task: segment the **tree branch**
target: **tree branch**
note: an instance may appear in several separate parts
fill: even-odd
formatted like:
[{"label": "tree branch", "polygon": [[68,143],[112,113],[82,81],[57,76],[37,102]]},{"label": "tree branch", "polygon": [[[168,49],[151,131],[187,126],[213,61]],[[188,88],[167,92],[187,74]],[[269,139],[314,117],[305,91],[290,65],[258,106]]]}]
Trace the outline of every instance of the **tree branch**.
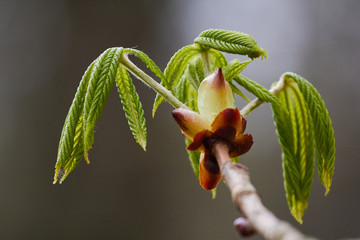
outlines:
[{"label": "tree branch", "polygon": [[183,108],[188,109],[188,107],[180,101],[167,89],[157,82],[152,78],[135,65],[134,63],[130,61],[126,53],[125,55],[123,55],[121,60],[121,64],[125,66],[127,70],[131,72],[134,76],[144,83],[156,92],[160,94],[165,100],[175,108]]},{"label": "tree branch", "polygon": [[231,193],[232,199],[237,208],[244,214],[252,227],[266,239],[277,240],[294,240],[315,239],[306,236],[287,222],[280,220],[270,211],[263,205],[259,196],[256,191],[255,187],[251,184],[248,169],[241,164],[232,162],[228,154],[229,150],[227,144],[220,142],[216,142],[213,147],[213,153],[216,157],[222,173],[225,182]]}]

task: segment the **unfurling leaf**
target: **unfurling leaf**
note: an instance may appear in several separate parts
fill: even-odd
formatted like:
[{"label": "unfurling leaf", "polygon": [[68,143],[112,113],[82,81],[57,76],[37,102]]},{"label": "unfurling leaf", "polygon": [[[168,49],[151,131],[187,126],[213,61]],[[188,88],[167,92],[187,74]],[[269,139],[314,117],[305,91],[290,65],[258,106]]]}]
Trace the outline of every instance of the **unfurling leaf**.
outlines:
[{"label": "unfurling leaf", "polygon": [[[165,80],[160,83],[165,87],[173,93],[174,93],[178,82],[186,70],[189,63],[194,57],[200,53],[200,48],[196,45],[189,45],[182,48],[173,55],[168,64],[164,72],[165,74]],[[153,118],[157,109],[164,100],[163,97],[157,94],[154,103],[152,112]]]},{"label": "unfurling leaf", "polygon": [[202,60],[200,57],[196,57],[188,64],[187,69],[184,74],[180,80],[178,85],[175,89],[175,94],[180,101],[182,102],[192,110],[194,111],[198,111],[197,104],[197,94],[198,96],[197,90],[201,82],[204,78],[204,72]]},{"label": "unfurling leaf", "polygon": [[298,75],[293,73],[284,73],[283,78],[287,81],[291,79],[297,83],[299,88],[302,93],[307,104],[310,114],[314,128],[314,132],[316,145],[316,150],[317,168],[320,181],[326,189],[325,195],[329,192],[334,172],[335,156],[335,143],[334,132],[330,118],[324,102],[320,95],[313,85],[305,79]]},{"label": "unfurling leaf", "polygon": [[213,48],[225,52],[243,55],[246,55],[252,59],[260,57],[266,57],[267,51],[259,47],[259,46],[252,36],[247,34],[238,32],[219,29],[210,29],[202,32],[194,41],[194,42],[206,47]]},{"label": "unfurling leaf", "polygon": [[176,89],[175,95],[178,100],[185,104],[186,104],[187,98],[187,85],[186,78],[184,75],[179,81],[177,86]]},{"label": "unfurling leaf", "polygon": [[116,83],[123,107],[129,126],[135,139],[140,145],[146,151],[146,140],[147,134],[146,125],[145,121],[143,108],[138,95],[130,77],[127,71],[124,67],[119,67],[117,72],[116,79]]},{"label": "unfurling leaf", "polygon": [[[176,90],[176,95],[178,99],[188,106],[192,111],[198,112],[197,100],[198,94],[197,90],[201,82],[204,78],[204,72],[202,60],[200,57],[195,57],[188,65],[187,70],[181,79]],[[188,155],[191,166],[197,178],[199,178],[199,167],[200,153],[196,151],[191,151],[187,150]],[[186,147],[192,142],[186,138],[185,139]]]},{"label": "unfurling leaf", "polygon": [[177,83],[180,78],[186,70],[187,66],[193,58],[194,57],[200,53],[200,48],[196,45],[189,45],[182,48],[173,55],[173,56],[170,60],[164,72],[166,78],[168,82],[168,86],[170,87],[174,87]]},{"label": "unfurling leaf", "polygon": [[210,57],[212,67],[212,71],[213,71],[218,68],[225,68],[227,65],[228,64],[226,59],[224,55],[224,54],[217,50],[210,48],[208,51],[208,53]]},{"label": "unfurling leaf", "polygon": [[[211,61],[212,70],[219,68],[223,68],[226,73],[226,68],[228,68],[228,64],[226,59],[224,55],[220,51],[213,49],[209,49],[208,51]],[[230,80],[229,76],[225,77],[225,79],[229,82],[230,86],[232,89],[233,93],[238,95],[248,102],[250,102],[250,101],[242,91],[232,83],[232,77]],[[237,60],[242,66],[243,66],[239,72],[239,73],[246,67],[248,63],[247,64],[248,61],[241,63]]]},{"label": "unfurling leaf", "polygon": [[205,77],[202,59],[199,57],[195,57],[188,65],[187,71],[186,74],[188,80],[193,86],[195,90],[197,90],[201,82]]},{"label": "unfurling leaf", "polygon": [[308,199],[311,191],[315,160],[314,159],[314,146],[313,128],[311,118],[303,96],[295,82],[289,79],[284,81],[284,90],[277,94],[281,102],[282,107],[272,103],[273,112],[273,116],[275,123],[277,133],[282,150],[283,168],[285,184],[285,191],[290,210],[296,220],[302,223],[302,217],[308,205]]}]

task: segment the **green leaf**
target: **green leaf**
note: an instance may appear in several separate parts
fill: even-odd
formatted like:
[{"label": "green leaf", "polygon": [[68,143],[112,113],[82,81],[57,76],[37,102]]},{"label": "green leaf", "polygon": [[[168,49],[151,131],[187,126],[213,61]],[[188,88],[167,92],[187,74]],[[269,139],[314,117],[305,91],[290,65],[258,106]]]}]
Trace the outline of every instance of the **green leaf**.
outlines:
[{"label": "green leaf", "polygon": [[130,53],[133,54],[145,63],[148,68],[160,79],[163,84],[163,86],[167,87],[167,82],[164,74],[160,69],[155,63],[154,61],[149,58],[147,54],[146,54],[141,51],[134,49],[126,48],[128,49],[124,49],[124,54]]},{"label": "green leaf", "polygon": [[126,118],[127,118],[130,129],[137,143],[139,143],[142,148],[146,151],[146,140],[147,136],[146,123],[144,116],[144,112],[138,95],[132,81],[130,76],[127,71],[124,67],[119,67],[117,71],[116,79],[116,83],[119,95],[122,103]]},{"label": "green leaf", "polygon": [[[228,66],[227,60],[223,54],[217,50],[213,49],[209,49],[209,53],[211,61],[211,64],[213,67],[212,71],[218,68],[221,68],[225,70]],[[229,76],[224,78],[228,81],[233,91],[236,95],[237,94],[248,102],[251,102],[250,99],[245,96],[240,89],[235,86],[232,82],[233,77],[229,78]],[[248,61],[242,63],[241,63],[238,61],[243,67],[239,72],[239,73],[246,67],[248,63],[247,64]],[[251,61],[251,60],[249,61],[250,63]]]},{"label": "green leaf", "polygon": [[183,103],[186,104],[187,97],[186,95],[187,91],[187,87],[185,75],[182,75],[184,76],[180,79],[178,84],[176,88],[177,89],[175,93],[176,98]]},{"label": "green leaf", "polygon": [[228,64],[224,69],[224,74],[225,78],[229,83],[234,93],[237,94],[244,99],[249,102],[251,102],[250,99],[245,96],[240,89],[237,88],[232,82],[233,78],[240,74],[252,60],[244,61],[246,62],[241,62],[237,59],[235,59],[229,63]]},{"label": "green leaf", "polygon": [[159,106],[164,102],[164,98],[159,94],[156,94],[156,95],[153,106],[152,112],[152,116],[154,119],[155,115],[155,114]]},{"label": "green leaf", "polygon": [[[146,54],[141,51],[134,49],[129,49],[129,48],[124,50],[126,54],[127,53],[130,53],[135,55],[146,64],[147,67],[161,80],[161,84],[166,88],[169,89],[168,85],[169,83],[166,78],[162,71],[160,69]],[[155,113],[160,104],[164,102],[164,100],[162,96],[158,94],[157,94],[154,102],[152,114],[153,118],[155,115]]]},{"label": "green leaf", "polygon": [[197,97],[198,93],[197,90],[201,82],[204,78],[204,74],[203,63],[201,57],[196,57],[188,64],[186,72],[184,73],[175,89],[175,96],[183,103],[192,110],[196,112],[198,111],[197,104]]},{"label": "green leaf", "polygon": [[201,82],[205,77],[202,58],[200,57],[196,57],[196,58],[192,60],[188,66],[187,72],[184,74],[186,83],[185,87],[186,91],[185,92],[185,104],[193,111],[198,112],[197,100],[198,94],[198,88]]},{"label": "green leaf", "polygon": [[[195,174],[198,179],[199,176],[199,168],[200,152],[196,151],[188,151],[187,149],[188,156],[192,167]],[[186,147],[187,146],[192,142],[189,139],[185,138]]]},{"label": "green leaf", "polygon": [[270,92],[264,87],[259,84],[240,74],[240,75],[234,77],[234,80],[240,85],[260,99],[266,102],[269,102],[276,105],[281,106],[281,104],[279,100]]},{"label": "green leaf", "polygon": [[164,72],[165,72],[165,76],[168,82],[168,86],[171,87],[175,86],[178,81],[185,71],[189,63],[194,57],[200,53],[200,48],[196,45],[189,45],[182,48],[174,54],[172,58],[170,60]]},{"label": "green leaf", "polygon": [[205,77],[204,75],[204,71],[202,59],[200,57],[196,57],[196,58],[192,60],[188,66],[186,74],[187,76],[188,81],[192,84],[195,89],[197,90],[201,82]]},{"label": "green leaf", "polygon": [[302,223],[302,217],[308,205],[308,199],[311,191],[315,160],[314,157],[315,150],[312,121],[306,103],[302,94],[294,81],[286,80],[283,91],[277,94],[283,107],[272,103],[273,115],[277,133],[282,150],[283,167],[286,195],[290,210],[296,220]]},{"label": "green leaf", "polygon": [[[217,50],[213,49],[209,49],[209,55],[211,60],[211,64],[213,67],[212,71],[213,70],[217,68],[221,68],[224,69],[225,74],[225,78],[229,83],[234,93],[237,94],[248,102],[251,102],[250,99],[245,96],[242,91],[238,88],[232,83],[232,79],[242,71],[251,61],[251,60],[240,63],[238,59],[234,60],[228,64],[226,59],[224,55],[220,52]],[[238,74],[234,74],[232,73],[237,73]]]},{"label": "green leaf", "polygon": [[229,82],[229,84],[233,92],[233,93],[237,94],[245,100],[250,103],[251,101],[250,99],[245,96],[247,95],[244,95],[242,91],[238,88],[231,82]]},{"label": "green leaf", "polygon": [[217,50],[210,48],[208,51],[208,53],[210,57],[211,62],[211,66],[213,67],[212,71],[213,71],[218,68],[225,68],[227,65],[228,64],[226,59],[224,55],[224,54]]},{"label": "green leaf", "polygon": [[252,60],[244,61],[246,62],[241,62],[237,59],[232,60],[234,61],[229,62],[227,66],[225,67],[223,72],[224,72],[225,79],[228,81],[230,81],[241,73]]},{"label": "green leaf", "polygon": [[201,58],[195,58],[188,66],[188,68],[186,72],[181,78],[179,81],[178,85],[176,87],[175,96],[183,103],[192,110],[194,111],[198,111],[197,106],[197,89],[200,83],[200,81],[202,81],[204,77],[204,71],[203,71]]},{"label": "green leaf", "polygon": [[318,92],[312,84],[305,79],[298,75],[293,73],[284,73],[283,78],[287,81],[292,80],[296,82],[299,88],[303,95],[310,113],[312,121],[314,127],[314,131],[316,146],[317,169],[320,181],[326,189],[325,195],[329,192],[334,172],[335,158],[335,141],[334,132],[330,118],[324,102],[322,98]]},{"label": "green leaf", "polygon": [[83,145],[82,124],[83,116],[83,109],[86,91],[90,78],[91,73],[95,64],[96,59],[88,68],[85,72],[80,83],[78,88],[74,99],[70,108],[64,124],[59,144],[57,160],[55,167],[54,184],[58,182],[62,183],[67,176],[78,164],[82,158],[84,154]]},{"label": "green leaf", "polygon": [[187,81],[186,84],[186,104],[191,110],[195,112],[199,112],[198,110],[197,101],[198,93],[197,89],[194,88],[192,84]]},{"label": "green leaf", "polygon": [[259,47],[257,43],[252,36],[247,34],[238,32],[219,29],[210,29],[202,32],[194,41],[194,42],[204,46],[216,49],[224,52],[238,54],[242,55],[246,55],[252,59],[260,57],[266,57],[267,52]]},{"label": "green leaf", "polygon": [[104,106],[114,83],[117,70],[119,66],[120,61],[122,54],[123,48],[110,48],[105,51],[95,62],[85,97],[84,107],[83,114],[83,125],[84,147],[85,158],[88,162],[87,152],[91,147],[94,141],[94,128],[96,123],[100,117]]},{"label": "green leaf", "polygon": [[[179,80],[186,70],[189,63],[194,57],[200,53],[200,48],[196,45],[189,45],[182,48],[173,55],[166,67],[165,71],[165,81],[162,81],[161,84],[173,93],[175,92],[175,88],[177,85]],[[159,94],[157,94],[154,102],[152,114],[154,118],[157,109],[164,100]]]}]

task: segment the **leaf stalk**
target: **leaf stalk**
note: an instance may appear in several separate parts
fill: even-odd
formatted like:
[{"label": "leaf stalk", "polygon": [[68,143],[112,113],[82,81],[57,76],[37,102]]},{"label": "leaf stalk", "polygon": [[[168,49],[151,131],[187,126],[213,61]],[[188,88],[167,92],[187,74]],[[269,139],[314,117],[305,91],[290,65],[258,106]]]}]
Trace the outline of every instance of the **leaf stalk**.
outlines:
[{"label": "leaf stalk", "polygon": [[121,64],[137,78],[147,85],[162,96],[163,98],[175,108],[182,108],[189,109],[187,106],[182,103],[168,90],[140,69],[133,63],[128,58],[127,54],[124,54],[121,59]]},{"label": "leaf stalk", "polygon": [[[243,117],[246,117],[253,111],[262,104],[264,103],[264,101],[258,98],[256,98],[254,99],[244,107],[242,108],[240,112]],[[282,78],[268,91],[275,95],[276,94],[283,90],[285,86],[284,78]]]},{"label": "leaf stalk", "polygon": [[209,56],[208,51],[203,51],[202,53],[201,51],[201,56],[203,63],[204,71],[204,75],[205,77],[209,75],[210,75],[211,71],[211,67],[210,60]]}]

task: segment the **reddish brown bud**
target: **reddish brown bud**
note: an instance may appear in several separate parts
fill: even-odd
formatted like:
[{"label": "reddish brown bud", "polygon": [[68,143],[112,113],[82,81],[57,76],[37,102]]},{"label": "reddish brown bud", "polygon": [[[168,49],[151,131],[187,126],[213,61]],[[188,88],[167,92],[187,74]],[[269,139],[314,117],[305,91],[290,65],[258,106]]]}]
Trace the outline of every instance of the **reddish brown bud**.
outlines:
[{"label": "reddish brown bud", "polygon": [[199,171],[199,177],[201,186],[208,190],[215,189],[221,178],[220,170],[216,159],[212,154],[212,149],[214,144],[220,141],[229,147],[229,157],[236,157],[247,152],[253,144],[252,136],[248,134],[243,134],[246,127],[246,122],[245,118],[241,116],[240,111],[235,106],[235,102],[233,93],[229,84],[225,79],[221,69],[219,69],[202,81],[198,89],[198,96],[197,100],[199,113],[183,108],[178,108],[173,111],[173,116],[185,137],[192,141],[188,146],[186,150],[193,151],[197,151],[201,152]]},{"label": "reddish brown bud", "polygon": [[221,175],[220,171],[219,166],[216,159],[212,154],[208,153],[202,153],[201,156],[200,164],[199,175],[200,184],[204,189],[209,190],[215,189],[221,179]]},{"label": "reddish brown bud", "polygon": [[240,218],[235,219],[234,223],[234,227],[235,227],[239,234],[245,237],[252,236],[255,232],[255,230],[247,219],[243,217],[238,217]]},{"label": "reddish brown bud", "polygon": [[196,133],[197,133],[207,128],[205,121],[203,121],[199,114],[190,110],[180,108],[173,110],[172,115],[175,120],[185,136],[189,139],[192,140]]}]

